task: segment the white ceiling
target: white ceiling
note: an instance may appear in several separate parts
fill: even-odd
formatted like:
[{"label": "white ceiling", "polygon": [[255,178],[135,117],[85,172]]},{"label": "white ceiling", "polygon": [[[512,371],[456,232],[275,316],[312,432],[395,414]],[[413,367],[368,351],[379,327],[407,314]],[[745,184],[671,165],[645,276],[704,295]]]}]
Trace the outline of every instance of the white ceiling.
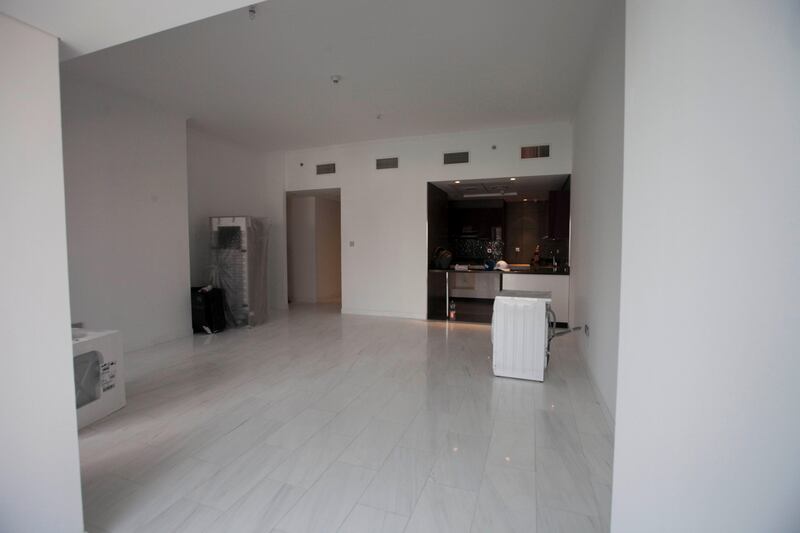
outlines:
[{"label": "white ceiling", "polygon": [[67,59],[95,51],[235,9],[253,3],[240,0],[113,0],[0,0],[0,12],[61,38],[61,59]]},{"label": "white ceiling", "polygon": [[[190,116],[196,126],[263,149],[288,149],[409,135],[469,130],[571,118],[593,39],[595,22],[603,3],[596,0],[273,0],[259,5],[256,20],[250,20],[244,8],[64,62],[63,74],[87,79],[131,92]],[[334,86],[329,77],[340,74],[341,82]]]},{"label": "white ceiling", "polygon": [[[502,199],[508,202],[515,202],[547,200],[549,191],[561,190],[569,175],[546,175],[539,176],[516,177],[512,179],[506,177],[481,180],[464,180],[459,183],[452,181],[431,182],[445,192],[450,200],[495,199]],[[502,194],[505,196],[490,196]]]}]

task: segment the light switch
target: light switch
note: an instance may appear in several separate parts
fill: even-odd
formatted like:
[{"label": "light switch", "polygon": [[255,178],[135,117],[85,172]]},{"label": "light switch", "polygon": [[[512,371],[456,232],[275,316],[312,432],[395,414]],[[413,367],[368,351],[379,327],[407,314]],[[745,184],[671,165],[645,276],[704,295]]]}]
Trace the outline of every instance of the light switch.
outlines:
[{"label": "light switch", "polygon": [[350,242],[349,240],[349,247],[351,247],[351,248],[355,246],[355,242],[351,240]]},{"label": "light switch", "polygon": [[515,252],[519,253],[520,251],[520,247],[515,247]]}]

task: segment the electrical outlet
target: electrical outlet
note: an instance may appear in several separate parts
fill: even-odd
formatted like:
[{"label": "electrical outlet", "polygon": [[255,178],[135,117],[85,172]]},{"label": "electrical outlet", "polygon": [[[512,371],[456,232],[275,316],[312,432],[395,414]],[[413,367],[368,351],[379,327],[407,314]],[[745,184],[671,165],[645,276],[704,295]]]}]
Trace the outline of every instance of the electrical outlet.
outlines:
[{"label": "electrical outlet", "polygon": [[520,247],[515,247],[515,252],[518,253],[520,252]]},{"label": "electrical outlet", "polygon": [[351,248],[355,246],[355,241],[349,241],[349,247],[351,247]]},{"label": "electrical outlet", "polygon": [[590,329],[588,324],[585,324],[584,327],[584,332],[586,336],[589,336],[590,334]]}]

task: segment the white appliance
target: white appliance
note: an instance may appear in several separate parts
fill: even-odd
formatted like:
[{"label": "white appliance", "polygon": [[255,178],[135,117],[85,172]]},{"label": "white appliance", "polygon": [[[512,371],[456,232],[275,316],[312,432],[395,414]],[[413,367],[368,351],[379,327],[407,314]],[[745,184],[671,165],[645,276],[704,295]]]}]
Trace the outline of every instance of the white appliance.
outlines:
[{"label": "white appliance", "polygon": [[117,331],[103,331],[95,332],[73,329],[73,355],[78,427],[81,428],[109,415],[125,406],[126,402],[123,356],[121,334]]},{"label": "white appliance", "polygon": [[551,301],[550,292],[516,291],[502,290],[495,299],[492,320],[493,366],[493,373],[498,376],[540,381],[544,381],[544,373],[547,363],[548,326],[547,319],[547,311]]}]

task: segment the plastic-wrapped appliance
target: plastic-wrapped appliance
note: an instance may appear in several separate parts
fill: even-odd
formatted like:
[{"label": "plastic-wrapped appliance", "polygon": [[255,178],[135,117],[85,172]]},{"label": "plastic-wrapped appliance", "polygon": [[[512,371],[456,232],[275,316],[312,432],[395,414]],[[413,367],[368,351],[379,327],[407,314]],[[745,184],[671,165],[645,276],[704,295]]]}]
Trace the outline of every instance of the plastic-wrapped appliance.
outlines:
[{"label": "plastic-wrapped appliance", "polygon": [[228,216],[226,217],[210,217],[211,244],[210,257],[210,284],[224,291],[226,323],[232,327],[253,326],[266,322],[268,315],[268,295],[267,262],[268,238],[270,224],[268,219],[248,216]]},{"label": "plastic-wrapped appliance", "polygon": [[493,370],[496,376],[542,381],[547,363],[547,352],[549,336],[547,313],[551,298],[549,292],[515,291],[501,291],[495,299],[492,320]]}]

